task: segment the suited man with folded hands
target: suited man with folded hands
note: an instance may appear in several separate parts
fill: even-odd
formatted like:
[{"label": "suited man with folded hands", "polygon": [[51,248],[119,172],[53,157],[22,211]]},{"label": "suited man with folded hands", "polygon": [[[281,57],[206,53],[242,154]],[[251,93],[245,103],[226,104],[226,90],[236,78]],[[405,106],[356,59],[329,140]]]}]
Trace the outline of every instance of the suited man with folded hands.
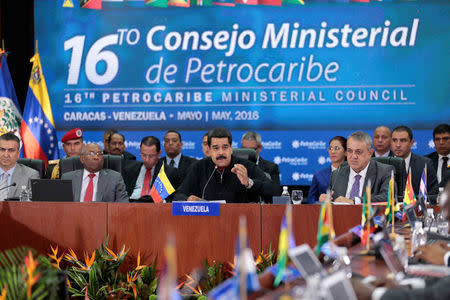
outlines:
[{"label": "suited man with folded hands", "polygon": [[85,146],[81,153],[80,160],[84,167],[82,170],[77,170],[66,173],[61,176],[61,179],[67,179],[72,180],[72,186],[74,201],[77,202],[128,202],[128,197],[123,179],[120,173],[109,169],[103,169],[103,165],[104,161],[102,149],[98,144],[92,143]]},{"label": "suited man with folded hands", "polygon": [[[347,157],[348,165],[342,166],[337,170],[333,171],[330,181],[330,188],[332,192],[332,197],[335,202],[339,202],[351,204],[359,204],[364,194],[365,188],[370,180],[371,190],[371,196],[372,202],[382,202],[387,200],[388,189],[388,185],[391,174],[394,170],[393,166],[380,163],[371,159],[373,153],[371,137],[366,132],[358,131],[353,133],[348,137],[347,144]],[[319,200],[323,201],[326,195],[322,194]]]}]

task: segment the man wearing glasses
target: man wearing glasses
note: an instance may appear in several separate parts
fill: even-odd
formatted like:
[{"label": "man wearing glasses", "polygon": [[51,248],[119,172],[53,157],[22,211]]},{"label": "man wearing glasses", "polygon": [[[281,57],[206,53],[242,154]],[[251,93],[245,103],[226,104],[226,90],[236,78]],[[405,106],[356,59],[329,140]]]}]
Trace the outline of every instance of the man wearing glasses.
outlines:
[{"label": "man wearing glasses", "polygon": [[18,137],[12,133],[7,133],[0,136],[0,201],[3,201],[9,198],[18,198],[21,191],[21,187],[24,186],[30,187],[30,179],[39,179],[39,173],[35,170],[19,163],[17,163],[20,151],[20,141]]},{"label": "man wearing glasses", "polygon": [[61,176],[61,179],[72,180],[73,197],[75,202],[128,202],[128,197],[123,179],[120,173],[109,169],[103,169],[103,165],[104,161],[102,149],[98,144],[92,143],[85,146],[81,152],[80,159],[84,167],[82,170],[77,170],[65,173]]},{"label": "man wearing glasses", "polygon": [[437,171],[437,179],[439,183],[439,187],[445,187],[446,183],[450,178],[450,124],[439,124],[433,131],[433,138],[435,146],[436,151],[427,155],[426,156],[432,160],[434,169]]},{"label": "man wearing glasses", "polygon": [[[164,162],[159,159],[161,154],[161,145],[159,139],[153,136],[147,136],[142,139],[140,146],[140,150],[142,162],[134,161],[130,161],[124,168],[124,176],[127,188],[127,191],[131,199],[139,199],[143,200],[149,197],[152,186]],[[165,165],[165,172],[169,180],[173,186],[178,186],[179,184],[178,174],[174,168]],[[168,202],[171,198],[170,196],[167,198]]]},{"label": "man wearing glasses", "polygon": [[388,188],[389,180],[391,176],[391,172],[394,172],[394,167],[371,160],[373,150],[372,139],[366,132],[358,131],[351,134],[347,140],[347,157],[348,165],[342,166],[337,170],[333,172],[330,181],[330,188],[333,200],[337,202],[352,204],[357,204],[361,203],[366,187],[370,180],[371,192],[371,202],[383,202],[387,200]]}]

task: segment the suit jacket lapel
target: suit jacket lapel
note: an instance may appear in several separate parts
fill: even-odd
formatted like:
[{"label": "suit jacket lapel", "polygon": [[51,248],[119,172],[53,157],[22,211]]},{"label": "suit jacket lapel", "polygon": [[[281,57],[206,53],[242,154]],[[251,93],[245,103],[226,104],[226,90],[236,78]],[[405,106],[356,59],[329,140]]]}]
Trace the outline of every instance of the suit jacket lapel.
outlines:
[{"label": "suit jacket lapel", "polygon": [[80,202],[80,198],[82,183],[83,169],[75,173],[73,178],[72,181],[74,193],[74,202]]},{"label": "suit jacket lapel", "polygon": [[337,177],[334,182],[334,186],[332,186],[332,189],[334,189],[333,197],[331,198],[335,199],[339,196],[343,196],[345,197],[349,179],[350,170],[350,166],[346,166],[341,168],[336,171],[337,172],[335,176]]},{"label": "suit jacket lapel", "polygon": [[[12,175],[11,180],[10,179],[11,184],[18,181],[17,178],[20,178],[22,175],[22,171],[21,167],[17,164],[16,163],[16,167]],[[7,197],[10,198],[14,195],[15,195],[17,189],[22,187],[18,187],[18,185],[11,187],[8,190],[8,192]]]},{"label": "suit jacket lapel", "polygon": [[362,187],[363,189],[361,195],[364,195],[365,191],[364,189],[368,184],[368,180],[370,179],[371,186],[370,184],[371,191],[372,190],[377,173],[375,163],[376,162],[370,161],[368,169],[366,175],[363,187]]},{"label": "suit jacket lapel", "polygon": [[106,187],[106,183],[107,184],[105,181],[107,176],[106,175],[107,171],[103,169],[99,171],[99,176],[97,184],[96,200],[94,201],[98,202],[102,202],[103,196],[103,190],[102,188]]}]

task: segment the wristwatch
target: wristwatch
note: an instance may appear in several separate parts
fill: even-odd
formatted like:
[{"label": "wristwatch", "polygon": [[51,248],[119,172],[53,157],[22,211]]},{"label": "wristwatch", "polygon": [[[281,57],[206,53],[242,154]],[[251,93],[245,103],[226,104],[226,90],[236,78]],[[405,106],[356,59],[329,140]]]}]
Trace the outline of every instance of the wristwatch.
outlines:
[{"label": "wristwatch", "polygon": [[252,187],[254,183],[252,179],[250,177],[248,180],[248,186],[245,188],[249,189],[252,188]]}]

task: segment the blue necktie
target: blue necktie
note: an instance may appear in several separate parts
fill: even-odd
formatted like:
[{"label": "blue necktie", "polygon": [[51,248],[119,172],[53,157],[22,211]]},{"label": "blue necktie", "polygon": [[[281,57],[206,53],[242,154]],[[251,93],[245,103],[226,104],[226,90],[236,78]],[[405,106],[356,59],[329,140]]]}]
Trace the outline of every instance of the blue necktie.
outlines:
[{"label": "blue necktie", "polygon": [[359,197],[360,183],[360,181],[361,175],[357,174],[356,176],[355,174],[355,180],[352,186],[350,193],[350,199],[356,199],[354,198]]}]

